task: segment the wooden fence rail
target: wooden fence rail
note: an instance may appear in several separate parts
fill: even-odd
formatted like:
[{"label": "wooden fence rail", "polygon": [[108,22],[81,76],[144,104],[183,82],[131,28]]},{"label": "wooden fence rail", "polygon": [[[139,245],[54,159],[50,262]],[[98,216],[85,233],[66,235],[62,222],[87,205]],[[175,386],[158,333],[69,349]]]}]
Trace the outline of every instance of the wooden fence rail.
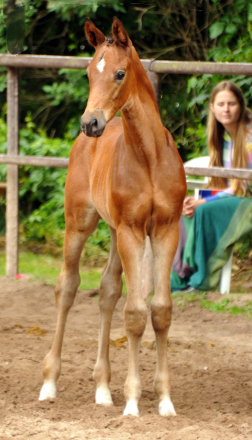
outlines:
[{"label": "wooden fence rail", "polygon": [[[160,74],[168,73],[179,74],[201,74],[208,73],[213,74],[236,75],[243,75],[252,76],[252,63],[238,63],[222,62],[180,61],[157,60],[141,59],[142,64],[146,71],[151,71]],[[54,68],[58,69],[65,68],[86,69],[92,60],[92,57],[79,57],[36,55],[22,55],[0,54],[0,66],[13,67]]]},{"label": "wooden fence rail", "polygon": [[[63,68],[82,69],[86,69],[90,63],[92,59],[91,57],[69,57],[34,55],[20,55],[0,54],[0,66],[8,67],[7,77],[7,155],[0,154],[0,164],[7,164],[7,197],[6,220],[6,276],[15,278],[18,272],[18,167],[25,165],[38,166],[61,167],[67,168],[68,164],[68,158],[62,158],[27,156],[19,156],[19,84],[18,77],[20,68],[54,68],[59,69]],[[160,74],[168,73],[177,74],[199,74],[208,73],[212,74],[243,75],[252,76],[252,63],[227,63],[205,62],[192,62],[153,60],[141,60],[144,67],[152,83],[158,103],[159,101],[160,79]],[[252,180],[252,171],[239,169],[207,168],[199,168],[185,167],[185,174],[199,176],[219,176],[227,178],[238,178]]]},{"label": "wooden fence rail", "polygon": [[[0,154],[0,163],[5,164],[9,164],[21,166],[30,165],[28,166],[43,167],[48,167],[67,168],[69,163],[69,159],[65,158],[44,156],[38,157],[40,156],[18,155],[8,155]],[[199,167],[185,166],[184,168],[187,175],[201,176],[214,177],[221,177],[229,179],[233,178],[240,179],[252,180],[252,170],[246,169],[238,169],[218,167]]]},{"label": "wooden fence rail", "polygon": [[69,163],[69,159],[65,158],[46,156],[38,157],[40,156],[14,155],[8,155],[0,154],[0,163],[5,164],[12,164],[22,166],[26,165],[40,167],[52,167],[67,168]]}]

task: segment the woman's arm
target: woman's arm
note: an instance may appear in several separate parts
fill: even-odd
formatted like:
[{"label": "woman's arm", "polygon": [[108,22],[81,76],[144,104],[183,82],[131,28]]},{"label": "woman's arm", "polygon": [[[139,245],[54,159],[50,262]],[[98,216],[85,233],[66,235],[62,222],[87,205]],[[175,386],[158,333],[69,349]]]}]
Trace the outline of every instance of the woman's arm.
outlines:
[{"label": "woman's arm", "polygon": [[195,197],[191,197],[191,196],[185,198],[183,206],[183,215],[190,218],[194,216],[195,209],[200,205],[207,202],[206,201],[205,199],[195,199]]},{"label": "woman's arm", "polygon": [[217,194],[200,199],[195,199],[195,197],[190,196],[185,198],[183,206],[183,215],[184,215],[189,218],[193,217],[196,209],[199,205],[206,203],[223,198],[225,198],[234,195],[232,190],[231,188],[227,189],[228,190],[218,192]]}]

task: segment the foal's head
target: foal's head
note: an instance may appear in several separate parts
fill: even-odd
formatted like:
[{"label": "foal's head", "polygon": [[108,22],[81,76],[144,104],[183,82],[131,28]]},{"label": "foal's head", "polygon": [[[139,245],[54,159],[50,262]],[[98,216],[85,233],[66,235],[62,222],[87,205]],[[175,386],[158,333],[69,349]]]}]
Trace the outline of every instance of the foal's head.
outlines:
[{"label": "foal's head", "polygon": [[85,31],[88,42],[96,49],[94,57],[87,70],[90,86],[90,93],[86,109],[81,119],[81,126],[82,130],[87,136],[98,137],[102,134],[107,122],[113,118],[126,102],[130,91],[134,86],[134,79],[132,71],[132,58],[133,46],[121,22],[115,17],[112,26],[112,38],[106,38],[102,32],[96,28],[88,18],[85,24]]}]

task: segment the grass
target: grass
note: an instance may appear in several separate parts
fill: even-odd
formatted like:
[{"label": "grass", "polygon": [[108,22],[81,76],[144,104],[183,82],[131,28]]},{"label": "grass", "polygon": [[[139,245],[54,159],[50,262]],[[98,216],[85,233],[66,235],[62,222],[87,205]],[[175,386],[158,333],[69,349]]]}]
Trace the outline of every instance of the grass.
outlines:
[{"label": "grass", "polygon": [[[240,295],[235,294],[235,296],[231,294],[229,298],[218,299],[214,301],[207,299],[207,292],[202,292],[200,293],[192,293],[180,295],[176,295],[174,298],[179,309],[182,311],[186,309],[187,303],[198,301],[199,306],[203,308],[207,309],[214,313],[227,313],[230,315],[245,315],[247,318],[252,319],[252,301],[248,300],[244,302],[244,295],[246,296],[246,294],[238,294]],[[243,297],[242,305],[237,304],[241,299]]]},{"label": "grass", "polygon": [[177,295],[172,294],[172,298],[177,298],[177,305],[180,310],[185,310],[186,308],[186,303],[189,303],[194,302],[199,300],[200,294],[190,293],[189,294],[185,294]]},{"label": "grass", "polygon": [[[31,281],[41,280],[49,285],[55,285],[63,263],[63,258],[56,258],[50,255],[41,253],[40,255],[29,251],[23,251],[19,253],[19,273],[25,275],[31,276]],[[84,290],[99,289],[103,268],[98,268],[94,267],[90,268],[80,266],[81,283],[78,289]],[[0,252],[0,276],[5,276],[5,254]],[[123,292],[126,292],[126,287],[124,277],[123,278]]]},{"label": "grass", "polygon": [[[19,253],[19,274],[28,275],[31,277],[31,282],[39,280],[49,285],[55,285],[60,271],[63,264],[63,259],[46,254],[41,253],[37,254],[30,251],[23,251]],[[242,314],[251,319],[252,319],[252,301],[246,301],[241,305],[237,304],[241,295],[234,298],[232,294],[228,297],[214,301],[208,300],[206,291],[199,293],[195,293],[179,295],[175,297],[180,310],[185,310],[188,303],[197,301],[202,308],[206,308],[214,313],[226,313],[233,315]],[[84,290],[99,289],[102,272],[102,268],[92,267],[93,268],[84,267],[80,267],[81,283],[79,289]],[[5,254],[0,252],[0,276],[5,276]],[[127,292],[125,281],[123,276],[123,292]],[[150,296],[147,301],[151,301]]]},{"label": "grass", "polygon": [[[63,260],[49,255],[41,254],[35,254],[29,251],[19,252],[19,273],[22,274],[31,276],[31,280],[43,280],[47,284],[51,285],[55,285],[58,276],[60,271],[63,264]],[[102,269],[100,268],[81,268],[80,272],[81,280],[80,289],[85,290],[94,289],[98,289],[100,284],[101,279]],[[0,276],[5,276],[5,254],[0,254]]]},{"label": "grass", "polygon": [[252,319],[252,301],[247,301],[242,305],[240,306],[236,304],[232,304],[236,300],[232,297],[228,298],[224,298],[223,300],[219,301],[210,301],[203,298],[201,302],[201,306],[208,309],[212,311],[212,312],[219,313],[223,312],[228,313],[231,315],[236,315],[241,314],[245,315],[250,319]]}]

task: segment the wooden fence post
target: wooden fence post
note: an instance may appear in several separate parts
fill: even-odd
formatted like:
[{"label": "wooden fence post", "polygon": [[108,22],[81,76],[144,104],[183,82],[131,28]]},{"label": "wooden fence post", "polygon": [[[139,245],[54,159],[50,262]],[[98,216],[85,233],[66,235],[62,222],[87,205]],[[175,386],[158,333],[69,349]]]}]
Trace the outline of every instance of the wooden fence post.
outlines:
[{"label": "wooden fence post", "polygon": [[[19,224],[18,217],[19,206],[18,189],[18,165],[7,165],[7,189],[6,224],[6,273],[7,277],[15,278],[18,272],[18,228]],[[18,155],[19,151],[19,75],[18,68],[13,67],[9,67],[7,77],[7,153],[10,155]]]}]

